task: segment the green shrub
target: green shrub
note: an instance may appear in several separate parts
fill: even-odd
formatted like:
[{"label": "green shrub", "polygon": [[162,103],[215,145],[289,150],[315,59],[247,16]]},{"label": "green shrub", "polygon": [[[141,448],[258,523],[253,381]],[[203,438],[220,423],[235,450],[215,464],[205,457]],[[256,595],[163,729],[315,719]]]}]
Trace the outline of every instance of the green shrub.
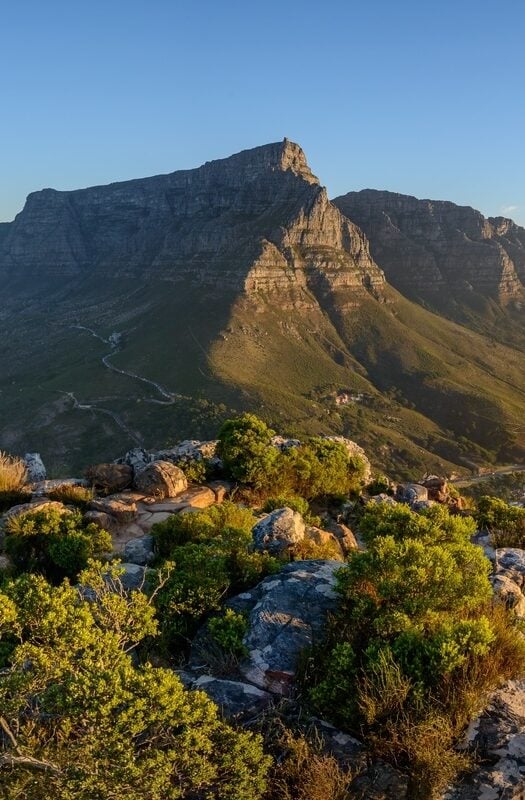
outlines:
[{"label": "green shrub", "polygon": [[183,645],[185,639],[192,636],[210,612],[218,611],[226,598],[253,586],[266,576],[279,569],[279,562],[267,554],[251,551],[251,535],[241,530],[227,528],[208,541],[188,542],[172,549],[172,557],[175,563],[169,579],[157,594],[156,601],[165,647],[177,648]]},{"label": "green shrub", "polygon": [[314,436],[306,443],[282,453],[276,465],[272,481],[284,491],[291,492],[308,500],[333,496],[346,496],[349,492],[360,490],[364,467],[362,461],[356,457],[350,458],[344,445],[339,442]]},{"label": "green shrub", "polygon": [[208,479],[208,470],[206,461],[203,459],[182,459],[174,463],[184,472],[184,473],[189,483],[202,484]]},{"label": "green shrub", "polygon": [[211,618],[208,624],[208,630],[214,640],[226,653],[230,654],[239,659],[245,657],[248,652],[243,640],[248,630],[248,623],[246,617],[232,609],[228,608],[222,616]]},{"label": "green shrub", "polygon": [[521,677],[525,671],[525,639],[505,609],[492,606],[492,591],[488,578],[491,567],[480,548],[470,543],[473,520],[452,517],[437,505],[418,515],[402,506],[379,505],[365,509],[360,527],[369,545],[368,551],[354,553],[337,577],[340,603],[325,643],[316,647],[310,658],[310,697],[318,711],[343,729],[363,735],[374,753],[408,772],[411,797],[428,797],[443,787],[466,762],[454,752],[454,741],[485,700],[487,693],[508,677]]},{"label": "green shrub", "polygon": [[0,761],[10,766],[2,771],[1,783],[6,797],[45,800],[51,796],[62,800],[125,797],[129,800],[181,800],[198,798],[261,800],[270,759],[263,753],[261,736],[235,730],[220,719],[217,708],[202,691],[186,691],[174,671],[133,662],[127,650],[144,635],[155,635],[156,626],[151,606],[141,592],[108,591],[102,565],[94,565],[79,578],[89,592],[89,600],[66,582],[55,588],[39,576],[25,575],[2,586],[0,607],[4,612],[0,629],[0,645],[8,639],[16,641],[0,684],[0,704],[4,734],[0,739]]},{"label": "green shrub", "polygon": [[265,485],[277,459],[279,454],[277,449],[271,446],[271,439],[274,433],[264,422],[252,414],[246,413],[235,419],[227,420],[220,429],[218,436],[219,441],[217,455],[222,459],[226,472],[235,480],[243,484],[257,488]]},{"label": "green shrub", "polygon": [[391,493],[390,482],[388,478],[384,474],[380,474],[375,476],[371,482],[366,486],[367,493],[371,496],[388,493]]},{"label": "green shrub", "polygon": [[79,571],[85,568],[89,559],[111,551],[112,543],[110,534],[94,525],[83,523],[80,511],[62,512],[58,509],[50,508],[39,511],[29,512],[9,518],[5,527],[5,548],[17,572],[38,572],[53,580],[59,580],[65,577],[76,578]]},{"label": "green shrub", "polygon": [[256,519],[252,510],[235,504],[229,501],[190,514],[173,514],[163,522],[155,524],[152,528],[156,551],[160,557],[171,557],[176,547],[191,542],[208,542],[221,536],[225,530],[233,529],[246,533],[248,541]]},{"label": "green shrub", "polygon": [[525,508],[508,505],[505,501],[495,497],[483,496],[478,500],[478,508],[477,519],[479,527],[487,530],[491,533],[495,547],[513,547],[521,549],[525,547]]},{"label": "green shrub", "polygon": [[295,495],[282,495],[275,497],[271,497],[266,500],[262,509],[263,513],[270,513],[275,510],[287,507],[301,514],[305,519],[309,514],[309,502],[302,497]]}]

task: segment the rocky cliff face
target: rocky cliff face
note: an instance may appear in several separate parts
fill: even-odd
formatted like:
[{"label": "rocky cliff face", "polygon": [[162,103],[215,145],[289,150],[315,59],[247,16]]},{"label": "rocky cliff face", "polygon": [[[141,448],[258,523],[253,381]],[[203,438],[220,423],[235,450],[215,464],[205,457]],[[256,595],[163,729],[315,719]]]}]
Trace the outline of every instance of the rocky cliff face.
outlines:
[{"label": "rocky cliff face", "polygon": [[332,205],[310,169],[300,146],[286,140],[246,151],[225,159],[209,162],[197,169],[69,192],[47,189],[29,195],[24,210],[0,234],[0,274],[78,277],[91,273],[116,277],[160,278],[172,281],[182,280],[203,284],[224,285],[249,291],[308,287],[309,283],[336,286],[369,287],[383,283],[383,275],[371,259],[365,236]]},{"label": "rocky cliff face", "polygon": [[460,295],[464,303],[470,294],[474,304],[480,296],[493,299],[503,304],[522,300],[525,280],[525,231],[510,220],[502,218],[487,218],[470,207],[460,207],[450,202],[419,200],[414,197],[384,191],[364,190],[337,197],[333,202],[346,215],[361,227],[369,239],[373,257],[384,270],[388,280],[401,291],[412,297],[433,301],[438,295],[442,300]]}]

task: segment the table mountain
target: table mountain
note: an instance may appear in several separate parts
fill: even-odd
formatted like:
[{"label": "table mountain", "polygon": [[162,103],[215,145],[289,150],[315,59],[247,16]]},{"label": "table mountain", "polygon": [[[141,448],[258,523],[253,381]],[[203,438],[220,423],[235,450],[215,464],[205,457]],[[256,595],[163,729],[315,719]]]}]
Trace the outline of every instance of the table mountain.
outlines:
[{"label": "table mountain", "polygon": [[[5,302],[0,309],[0,418],[0,447],[14,451],[39,450],[56,473],[137,445],[164,447],[185,436],[213,436],[221,420],[239,409],[253,409],[289,432],[347,434],[376,454],[376,463],[401,475],[427,468],[448,472],[472,457],[476,460],[519,458],[525,445],[521,424],[525,386],[525,355],[420,307],[407,287],[384,278],[389,265],[371,254],[367,237],[360,227],[328,199],[299,146],[285,139],[189,170],[74,191],[45,190],[32,194],[13,223],[0,225],[0,274]],[[486,298],[496,288],[470,270],[473,291]],[[449,273],[427,268],[427,281],[443,287]],[[520,250],[520,232],[497,233]],[[506,285],[513,304],[519,290],[508,278]]]}]

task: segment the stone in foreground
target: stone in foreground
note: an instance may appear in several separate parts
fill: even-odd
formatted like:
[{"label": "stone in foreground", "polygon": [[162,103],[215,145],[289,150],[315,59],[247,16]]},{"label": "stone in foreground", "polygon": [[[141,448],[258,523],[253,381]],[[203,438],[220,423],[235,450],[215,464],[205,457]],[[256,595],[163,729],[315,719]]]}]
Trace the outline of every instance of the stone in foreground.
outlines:
[{"label": "stone in foreground", "polygon": [[341,563],[334,560],[307,560],[288,564],[278,574],[268,577],[250,592],[240,595],[227,604],[237,609],[249,612],[249,629],[244,641],[249,655],[240,663],[240,670],[245,680],[266,691],[286,696],[291,694],[300,654],[304,648],[321,639],[325,631],[327,616],[336,608],[335,581],[336,572],[341,568]]},{"label": "stone in foreground", "polygon": [[188,485],[187,479],[181,469],[169,462],[165,461],[157,461],[147,465],[136,474],[135,479],[135,487],[138,491],[150,496],[160,499],[174,497],[183,492],[187,489]]},{"label": "stone in foreground", "polygon": [[274,555],[279,555],[304,539],[306,528],[302,515],[286,507],[272,512],[254,526],[252,533],[255,549],[262,551],[267,551]]}]

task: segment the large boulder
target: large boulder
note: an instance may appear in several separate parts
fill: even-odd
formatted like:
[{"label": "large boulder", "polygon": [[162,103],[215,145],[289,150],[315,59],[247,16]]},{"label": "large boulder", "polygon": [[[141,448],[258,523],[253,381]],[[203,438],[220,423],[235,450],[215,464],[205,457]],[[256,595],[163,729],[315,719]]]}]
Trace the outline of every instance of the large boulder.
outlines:
[{"label": "large boulder", "polygon": [[133,470],[131,466],[127,464],[121,464],[103,463],[88,467],[86,471],[86,477],[89,483],[93,486],[111,493],[119,492],[125,489],[131,485],[133,478]]},{"label": "large boulder", "polygon": [[525,800],[525,681],[509,681],[494,693],[488,706],[470,725],[463,743],[463,748],[474,753],[479,766],[464,778],[461,783],[448,789],[444,796],[445,800]]},{"label": "large boulder", "polygon": [[27,481],[30,483],[37,483],[46,479],[46,468],[39,453],[34,452],[32,453],[26,453],[23,460],[25,464],[27,475]]},{"label": "large boulder", "polygon": [[146,495],[152,496],[159,499],[163,499],[167,497],[174,497],[183,492],[188,488],[188,482],[182,470],[171,462],[165,461],[156,461],[147,465],[135,475],[135,488]]},{"label": "large boulder", "polygon": [[304,539],[306,528],[304,521],[300,513],[294,511],[290,508],[276,509],[261,520],[254,527],[252,533],[255,548],[260,551],[266,551],[274,555],[279,555]]},{"label": "large boulder", "polygon": [[13,517],[22,515],[28,513],[32,513],[54,509],[60,512],[61,514],[70,513],[70,509],[66,507],[62,502],[43,499],[32,502],[24,503],[12,507],[2,515],[2,523]]},{"label": "large boulder", "polygon": [[306,560],[289,563],[277,574],[266,578],[250,592],[244,593],[231,600],[228,605],[237,610],[248,614],[249,628],[244,640],[249,655],[240,663],[240,671],[245,680],[264,690],[280,695],[289,695],[292,691],[300,654],[305,648],[322,639],[325,631],[328,614],[335,610],[337,601],[335,591],[336,573],[341,567],[341,561]]},{"label": "large boulder", "polygon": [[428,489],[420,484],[414,483],[410,483],[405,485],[399,484],[396,493],[396,500],[406,503],[412,506],[416,504],[425,503],[429,501]]}]

